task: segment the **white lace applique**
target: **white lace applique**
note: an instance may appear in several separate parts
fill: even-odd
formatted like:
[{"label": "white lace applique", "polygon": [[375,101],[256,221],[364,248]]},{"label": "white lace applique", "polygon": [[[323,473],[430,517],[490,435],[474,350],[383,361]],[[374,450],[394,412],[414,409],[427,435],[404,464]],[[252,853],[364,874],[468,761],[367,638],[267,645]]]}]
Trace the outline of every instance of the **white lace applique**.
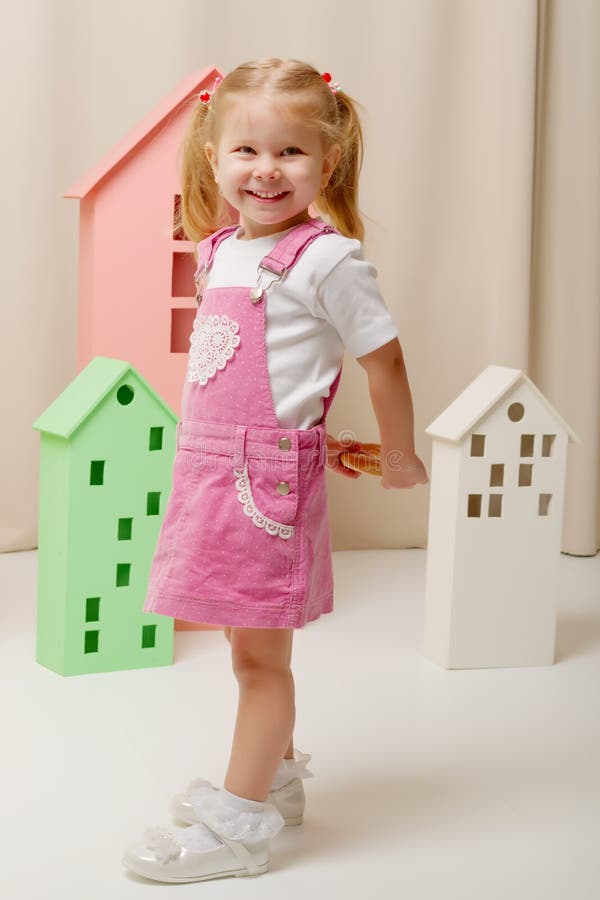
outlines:
[{"label": "white lace applique", "polygon": [[252,493],[248,476],[247,462],[245,463],[243,471],[234,468],[234,472],[236,477],[236,486],[239,502],[243,504],[243,510],[245,514],[251,517],[252,521],[257,527],[262,528],[269,534],[276,535],[286,540],[291,538],[294,533],[294,526],[282,524],[270,519],[262,514],[257,508]]},{"label": "white lace applique", "polygon": [[187,380],[191,382],[196,381],[205,386],[209,378],[213,378],[218,370],[223,370],[240,343],[239,330],[239,323],[225,315],[214,314],[206,316],[197,313],[194,323],[189,354]]}]

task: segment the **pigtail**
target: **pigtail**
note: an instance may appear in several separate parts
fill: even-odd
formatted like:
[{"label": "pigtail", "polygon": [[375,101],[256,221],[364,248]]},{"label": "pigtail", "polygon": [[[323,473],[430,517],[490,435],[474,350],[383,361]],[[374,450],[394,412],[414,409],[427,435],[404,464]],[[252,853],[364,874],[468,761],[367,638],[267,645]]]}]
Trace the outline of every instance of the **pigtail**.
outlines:
[{"label": "pigtail", "polygon": [[237,213],[224,199],[220,194],[209,162],[204,149],[205,143],[210,139],[212,123],[208,117],[214,116],[214,99],[209,106],[195,97],[196,105],[187,123],[180,152],[180,173],[181,201],[175,220],[175,231],[181,229],[186,239],[197,243],[223,226],[237,222]]},{"label": "pigtail", "polygon": [[338,124],[335,130],[336,134],[335,141],[341,148],[341,156],[327,186],[315,203],[316,208],[326,214],[332,224],[344,235],[364,241],[365,230],[358,206],[358,192],[359,180],[364,154],[364,146],[362,128],[357,108],[357,102],[340,90],[335,95],[338,111]]}]

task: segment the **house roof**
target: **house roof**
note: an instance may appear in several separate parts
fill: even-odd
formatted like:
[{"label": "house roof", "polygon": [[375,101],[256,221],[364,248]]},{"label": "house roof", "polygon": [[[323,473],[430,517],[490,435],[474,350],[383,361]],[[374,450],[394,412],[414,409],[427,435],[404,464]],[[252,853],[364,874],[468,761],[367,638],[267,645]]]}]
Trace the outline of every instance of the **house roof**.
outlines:
[{"label": "house roof", "polygon": [[456,398],[425,430],[427,434],[453,442],[457,442],[474,429],[478,424],[503,397],[524,380],[546,408],[548,412],[567,433],[570,440],[580,443],[580,439],[553,407],[542,393],[522,370],[495,365],[488,365]]},{"label": "house roof", "polygon": [[126,362],[108,357],[97,356],[87,365],[31,426],[42,432],[49,432],[64,438],[71,438],[75,432],[89,417],[106,396],[128,371],[144,386],[156,403],[175,423],[179,420],[173,411],[151,387],[133,366]]},{"label": "house roof", "polygon": [[75,182],[63,196],[67,198],[82,198],[94,188],[118,165],[123,163],[132,153],[153,136],[168,118],[195,93],[208,86],[212,88],[216,76],[222,77],[220,72],[214,65],[210,67],[195,71],[184,79],[144,118],[107,152],[104,157]]}]

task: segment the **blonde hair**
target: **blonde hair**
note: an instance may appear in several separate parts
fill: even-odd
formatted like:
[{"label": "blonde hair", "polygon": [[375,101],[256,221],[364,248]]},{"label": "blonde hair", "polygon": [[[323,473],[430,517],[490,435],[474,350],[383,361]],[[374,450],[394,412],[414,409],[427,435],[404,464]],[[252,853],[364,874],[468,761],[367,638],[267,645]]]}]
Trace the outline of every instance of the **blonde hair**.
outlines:
[{"label": "blonde hair", "polygon": [[181,230],[187,239],[197,242],[224,226],[238,223],[238,213],[220,194],[204,149],[207,141],[217,146],[223,112],[225,98],[265,90],[276,99],[277,94],[287,95],[292,102],[287,114],[294,118],[299,116],[319,133],[324,152],[337,143],[341,149],[340,158],[323,193],[314,200],[312,206],[345,236],[364,240],[364,226],[358,207],[358,182],[363,160],[363,135],[357,107],[362,106],[341,89],[335,94],[318,71],[311,65],[295,59],[263,58],[241,64],[224,77],[212,95],[208,106],[197,98],[185,132],[181,152],[181,201],[174,226],[175,231]]}]

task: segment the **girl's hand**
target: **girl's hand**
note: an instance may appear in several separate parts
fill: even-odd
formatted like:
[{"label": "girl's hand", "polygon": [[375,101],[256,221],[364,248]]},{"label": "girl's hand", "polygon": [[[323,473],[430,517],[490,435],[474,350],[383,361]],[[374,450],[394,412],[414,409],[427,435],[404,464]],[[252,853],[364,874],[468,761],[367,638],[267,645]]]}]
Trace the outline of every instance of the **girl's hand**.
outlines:
[{"label": "girl's hand", "polygon": [[381,457],[381,465],[382,469],[381,486],[386,489],[395,488],[412,488],[415,484],[428,484],[428,477],[423,463],[416,454],[401,453],[401,451],[387,450],[382,446]]},{"label": "girl's hand", "polygon": [[351,451],[359,450],[362,445],[359,441],[341,443],[335,439],[332,435],[326,434],[327,451],[326,468],[331,469],[346,477],[354,479],[360,477],[361,473],[345,466],[339,458],[340,453],[350,450]]}]

